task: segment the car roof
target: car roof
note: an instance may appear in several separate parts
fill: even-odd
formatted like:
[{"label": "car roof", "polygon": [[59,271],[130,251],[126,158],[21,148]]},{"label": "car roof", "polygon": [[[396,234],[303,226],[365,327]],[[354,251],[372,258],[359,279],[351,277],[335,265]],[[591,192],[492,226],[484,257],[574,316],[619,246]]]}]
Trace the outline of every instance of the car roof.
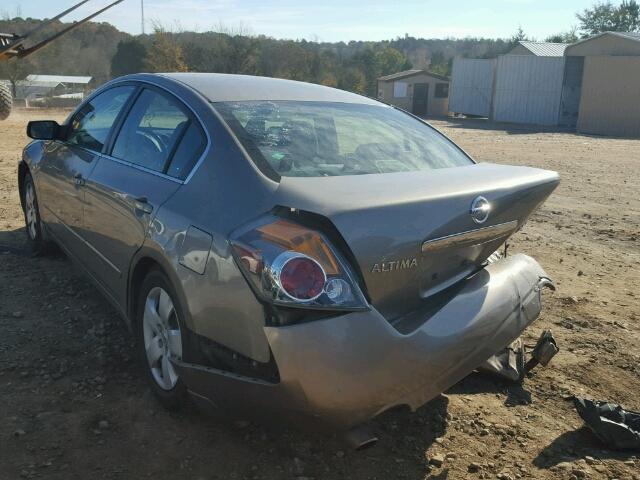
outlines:
[{"label": "car roof", "polygon": [[342,90],[321,85],[291,80],[256,76],[213,73],[162,73],[157,75],[185,84],[197,91],[211,102],[256,101],[320,101],[385,106],[385,104],[364,96]]}]

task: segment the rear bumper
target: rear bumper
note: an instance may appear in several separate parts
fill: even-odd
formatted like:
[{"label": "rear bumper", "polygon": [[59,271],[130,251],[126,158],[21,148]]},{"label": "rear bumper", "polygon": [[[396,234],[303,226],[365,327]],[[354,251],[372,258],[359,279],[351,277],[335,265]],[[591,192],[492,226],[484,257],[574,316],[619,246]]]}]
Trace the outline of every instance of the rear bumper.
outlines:
[{"label": "rear bumper", "polygon": [[414,410],[458,382],[485,360],[517,338],[525,328],[537,318],[541,309],[541,288],[551,282],[537,261],[525,255],[516,255],[491,264],[467,280],[459,293],[411,334],[401,334],[375,310],[351,313],[329,319],[285,327],[266,327],[265,331],[280,373],[281,383],[274,384],[246,378],[193,364],[176,363],[179,373],[196,398],[206,399],[218,407],[234,409],[240,408],[261,418],[290,417],[293,421],[315,419],[325,427],[346,428],[359,424],[394,406],[406,405]]}]

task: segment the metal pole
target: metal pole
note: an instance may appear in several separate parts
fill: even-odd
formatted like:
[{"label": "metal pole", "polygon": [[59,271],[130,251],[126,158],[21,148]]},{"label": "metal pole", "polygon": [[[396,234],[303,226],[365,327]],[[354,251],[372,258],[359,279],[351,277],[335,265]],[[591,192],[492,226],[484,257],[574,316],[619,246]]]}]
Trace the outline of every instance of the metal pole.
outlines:
[{"label": "metal pole", "polygon": [[141,0],[141,31],[144,36],[145,33],[145,29],[144,10],[144,0]]}]

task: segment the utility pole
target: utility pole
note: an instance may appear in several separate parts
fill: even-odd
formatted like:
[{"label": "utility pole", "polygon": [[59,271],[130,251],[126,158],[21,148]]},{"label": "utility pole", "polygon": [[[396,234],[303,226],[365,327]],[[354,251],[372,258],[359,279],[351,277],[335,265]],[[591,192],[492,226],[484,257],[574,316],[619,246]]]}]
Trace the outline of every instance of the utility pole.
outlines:
[{"label": "utility pole", "polygon": [[141,2],[141,31],[144,36],[145,33],[145,29],[144,10],[144,0],[140,0]]}]

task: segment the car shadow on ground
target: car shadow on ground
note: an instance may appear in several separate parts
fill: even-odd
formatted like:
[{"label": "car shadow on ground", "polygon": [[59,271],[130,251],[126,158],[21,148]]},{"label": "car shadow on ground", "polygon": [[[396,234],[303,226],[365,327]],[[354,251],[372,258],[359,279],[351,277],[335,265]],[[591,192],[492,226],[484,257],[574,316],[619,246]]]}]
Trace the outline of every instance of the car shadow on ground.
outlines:
[{"label": "car shadow on ground", "polygon": [[602,444],[595,436],[588,427],[583,426],[578,429],[562,433],[552,442],[541,450],[537,457],[533,460],[533,464],[537,467],[543,469],[549,469],[563,462],[574,461],[577,459],[589,457],[593,458],[594,460],[589,459],[589,463],[595,463],[601,460],[611,459],[624,461],[634,457],[634,452],[630,451],[618,451],[607,449],[606,445]]},{"label": "car shadow on ground", "polygon": [[474,372],[449,389],[447,393],[466,395],[470,395],[484,393],[498,393],[506,396],[504,406],[511,407],[522,405],[529,405],[532,401],[532,396],[530,391],[526,387],[526,380],[522,383],[510,382],[484,373]]},{"label": "car shadow on ground", "polygon": [[32,256],[32,253],[29,249],[26,240],[26,231],[25,227],[14,230],[0,230],[0,255],[7,254],[12,254],[22,256]]}]

